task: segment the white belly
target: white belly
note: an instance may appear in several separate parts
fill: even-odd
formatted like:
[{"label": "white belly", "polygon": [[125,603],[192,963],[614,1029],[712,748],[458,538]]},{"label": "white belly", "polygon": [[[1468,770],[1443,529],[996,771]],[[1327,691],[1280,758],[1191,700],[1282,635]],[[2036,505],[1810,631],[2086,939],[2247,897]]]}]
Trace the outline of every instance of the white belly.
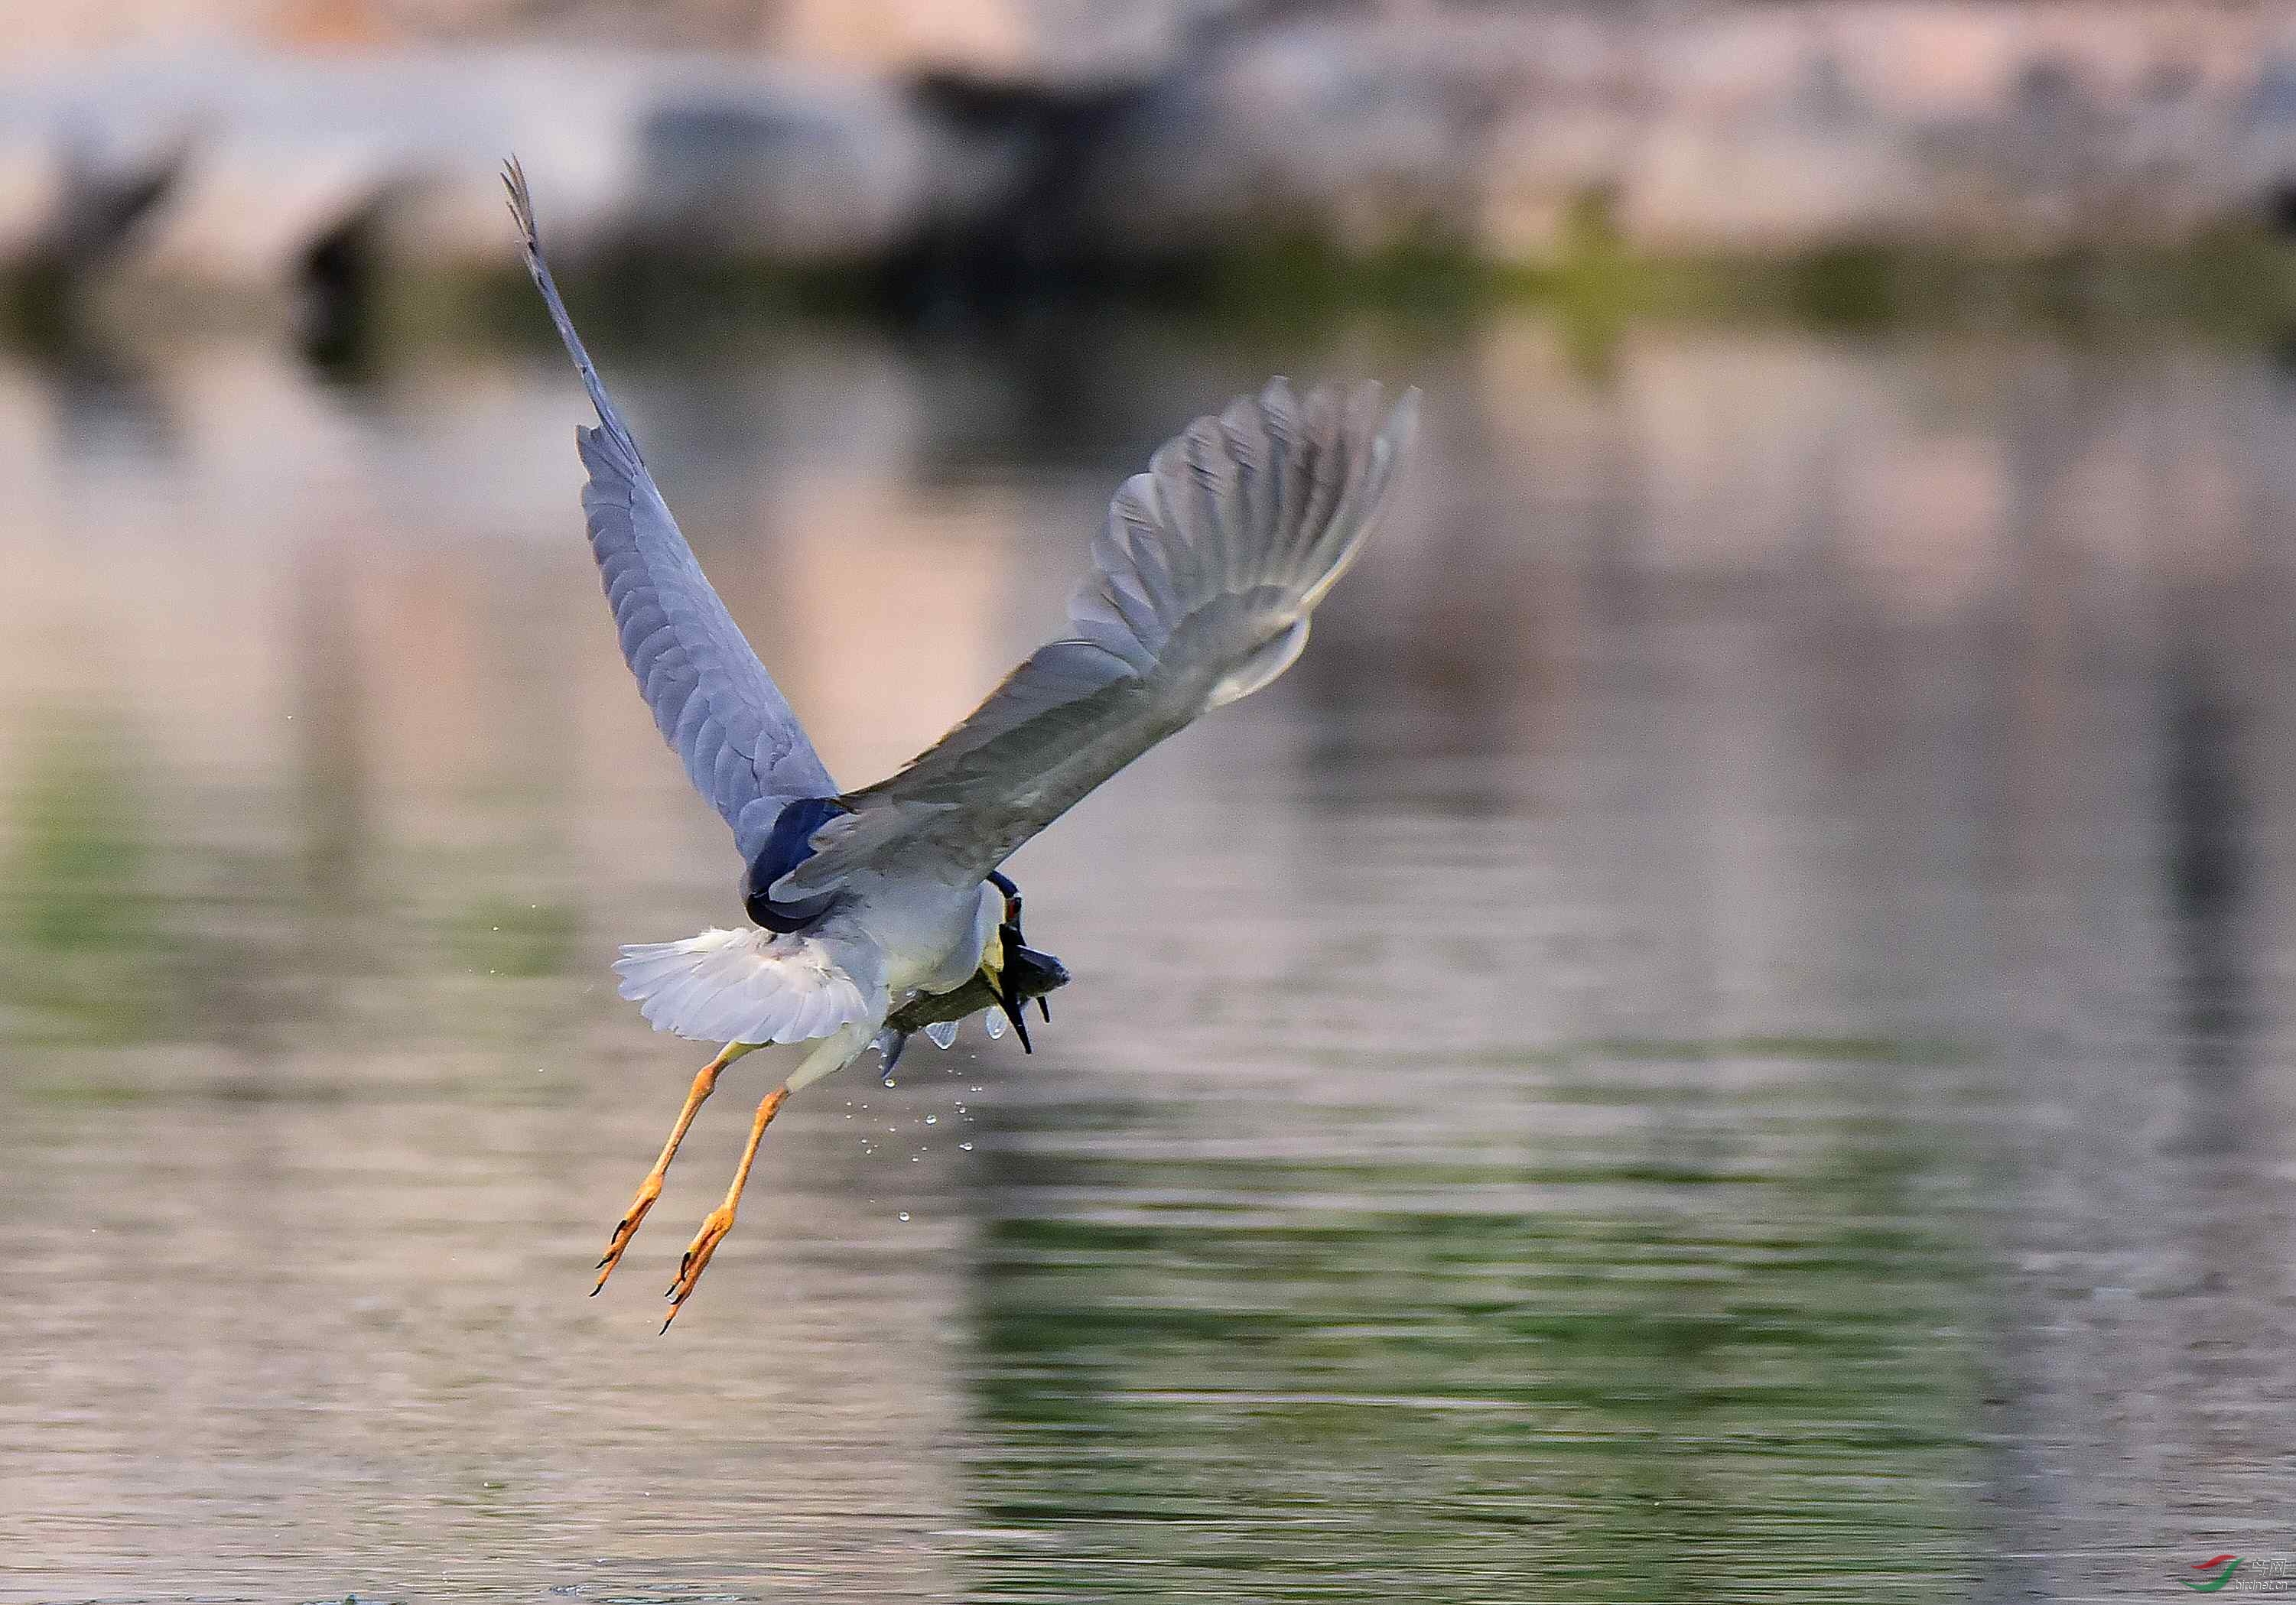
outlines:
[{"label": "white belly", "polygon": [[987,943],[993,939],[1002,912],[1002,899],[992,888],[980,884],[957,890],[924,882],[875,880],[849,887],[849,901],[832,919],[840,922],[848,919],[878,946],[884,957],[886,989],[895,1009],[918,994],[946,992],[964,984],[978,970]]}]

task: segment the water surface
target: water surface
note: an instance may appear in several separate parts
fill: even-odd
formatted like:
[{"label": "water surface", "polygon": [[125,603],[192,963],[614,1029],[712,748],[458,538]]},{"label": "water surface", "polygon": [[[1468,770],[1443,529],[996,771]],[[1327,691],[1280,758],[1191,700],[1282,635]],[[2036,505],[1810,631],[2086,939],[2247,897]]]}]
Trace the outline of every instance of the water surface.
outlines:
[{"label": "water surface", "polygon": [[649,1033],[610,985],[613,948],[737,917],[730,846],[659,743],[619,660],[575,517],[577,386],[544,354],[425,354],[345,387],[262,345],[220,341],[0,364],[0,1216],[12,1228],[0,1271],[0,1599],[1829,1601],[2159,1596],[2194,1560],[2296,1553],[2289,1057],[2276,1005],[2296,928],[2292,388],[2266,356],[2185,348],[1649,329],[1592,350],[1529,315],[1445,335],[1226,340],[1129,322],[906,342],[856,330],[782,330],[710,354],[603,354],[685,528],[842,780],[873,779],[932,738],[1051,628],[1108,491],[1179,422],[1275,370],[1410,377],[1430,392],[1424,455],[1393,524],[1332,600],[1292,675],[1156,752],[1019,856],[1033,938],[1077,972],[1032,1059],[972,1029],[944,1057],[920,1044],[890,1088],[857,1069],[795,1101],[772,1133],[736,1232],[668,1337],[656,1296],[730,1170],[763,1069],[728,1077],[615,1282],[588,1301],[589,1268],[704,1052]]}]

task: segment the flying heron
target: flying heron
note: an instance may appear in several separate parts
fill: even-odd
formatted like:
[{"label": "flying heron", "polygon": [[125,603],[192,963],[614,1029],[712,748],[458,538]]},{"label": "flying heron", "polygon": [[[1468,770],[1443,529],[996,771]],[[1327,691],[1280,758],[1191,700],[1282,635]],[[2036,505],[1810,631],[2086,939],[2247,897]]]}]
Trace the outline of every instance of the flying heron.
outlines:
[{"label": "flying heron", "polygon": [[1416,391],[1382,413],[1377,386],[1295,391],[1282,379],[1186,428],[1119,490],[1069,610],[1069,633],[1037,650],[955,728],[888,780],[841,792],[784,699],[701,572],[575,330],[545,263],[523,173],[513,160],[504,173],[527,266],[594,406],[598,426],[577,428],[588,534],[626,658],[662,733],[699,790],[731,825],[745,866],[741,888],[751,928],[621,949],[619,989],[657,1028],[724,1045],[696,1075],[661,1152],[611,1234],[592,1292],[603,1288],[652,1204],[690,1124],[729,1064],[768,1044],[810,1044],[792,1072],[760,1102],[731,1186],[683,1254],[665,1331],[729,1230],[764,1132],[789,1095],[878,1048],[888,1069],[917,1028],[946,1047],[958,1019],[979,1009],[995,1029],[1008,1020],[1029,1046],[1021,1010],[1069,979],[1059,962],[1024,945],[1020,890],[998,869],[1012,853],[1126,765],[1202,715],[1271,683],[1303,650],[1312,610],[1356,556],[1381,515],[1414,430]]}]

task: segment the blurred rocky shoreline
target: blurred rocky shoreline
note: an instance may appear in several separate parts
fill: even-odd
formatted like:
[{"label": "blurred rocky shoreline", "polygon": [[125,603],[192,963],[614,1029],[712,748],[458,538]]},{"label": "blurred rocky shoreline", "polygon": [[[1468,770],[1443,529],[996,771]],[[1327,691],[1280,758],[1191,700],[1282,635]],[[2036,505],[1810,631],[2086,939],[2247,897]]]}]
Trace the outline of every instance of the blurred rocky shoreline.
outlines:
[{"label": "blurred rocky shoreline", "polygon": [[729,24],[722,8],[647,40],[569,23],[524,29],[510,4],[390,27],[347,0],[303,12],[215,16],[104,37],[33,37],[0,58],[0,267],[38,297],[94,292],[275,309],[352,291],[380,275],[502,271],[512,261],[496,170],[515,151],[533,177],[551,243],[570,264],[628,255],[832,274],[907,265],[960,295],[1001,285],[1118,279],[1208,255],[1295,242],[1344,263],[1414,252],[1505,270],[1549,270],[1595,241],[1633,257],[1776,263],[1834,250],[1940,250],[2018,262],[2068,251],[2179,250],[2228,227],[2264,235],[2296,228],[2296,4],[1966,4],[1948,0],[1616,11],[1178,0],[1125,8],[1010,0],[947,5],[791,4]]}]

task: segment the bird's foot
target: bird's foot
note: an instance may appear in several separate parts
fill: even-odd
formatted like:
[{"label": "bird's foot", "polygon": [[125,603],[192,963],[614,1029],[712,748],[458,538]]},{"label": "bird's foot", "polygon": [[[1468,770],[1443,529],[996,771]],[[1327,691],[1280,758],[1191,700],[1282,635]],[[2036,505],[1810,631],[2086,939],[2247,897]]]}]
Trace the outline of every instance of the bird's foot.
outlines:
[{"label": "bird's foot", "polygon": [[677,1279],[665,1295],[672,1303],[662,1329],[665,1332],[693,1292],[720,1241],[728,1234],[734,1222],[734,1210],[729,1206],[721,1206],[708,1216],[683,1256]]},{"label": "bird's foot", "polygon": [[603,1257],[598,1263],[596,1281],[591,1292],[594,1297],[603,1288],[648,1212],[660,1195],[663,1176],[658,1172],[648,1176],[614,1230]]}]

